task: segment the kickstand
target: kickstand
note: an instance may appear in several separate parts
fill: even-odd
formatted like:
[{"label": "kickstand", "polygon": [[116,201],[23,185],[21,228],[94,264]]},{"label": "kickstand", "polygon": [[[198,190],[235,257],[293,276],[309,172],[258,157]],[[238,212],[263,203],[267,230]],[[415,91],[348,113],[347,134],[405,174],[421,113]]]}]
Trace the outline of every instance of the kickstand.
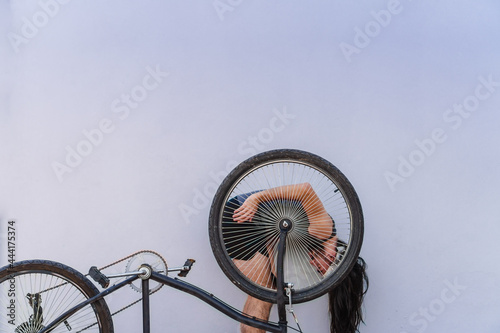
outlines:
[{"label": "kickstand", "polygon": [[289,305],[287,309],[289,313],[291,313],[295,321],[300,332],[302,332],[297,316],[295,314],[293,307],[292,300],[292,296],[293,284],[291,283],[287,283],[287,287],[285,288],[286,292],[286,294],[288,297],[288,303]]}]

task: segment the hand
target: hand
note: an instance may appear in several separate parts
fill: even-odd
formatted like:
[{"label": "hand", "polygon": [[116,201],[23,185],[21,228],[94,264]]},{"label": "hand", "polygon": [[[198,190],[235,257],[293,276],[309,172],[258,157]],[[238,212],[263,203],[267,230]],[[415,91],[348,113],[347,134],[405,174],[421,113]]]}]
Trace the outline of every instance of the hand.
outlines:
[{"label": "hand", "polygon": [[253,197],[254,196],[249,196],[239,208],[235,210],[233,216],[233,220],[237,222],[238,223],[242,223],[246,221],[250,222],[253,218],[258,209],[258,205],[256,201]]}]

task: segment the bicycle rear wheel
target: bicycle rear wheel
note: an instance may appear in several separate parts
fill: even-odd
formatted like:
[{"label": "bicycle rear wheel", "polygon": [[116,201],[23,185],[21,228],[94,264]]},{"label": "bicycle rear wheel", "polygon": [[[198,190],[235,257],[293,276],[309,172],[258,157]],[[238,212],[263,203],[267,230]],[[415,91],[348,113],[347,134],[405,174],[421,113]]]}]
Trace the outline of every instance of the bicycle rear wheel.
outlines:
[{"label": "bicycle rear wheel", "polygon": [[[0,269],[0,304],[5,313],[0,315],[0,332],[31,333],[38,332],[69,309],[99,293],[97,289],[85,276],[73,269],[60,263],[44,260],[30,260],[18,262]],[[52,332],[90,332],[113,333],[113,325],[110,313],[105,301],[102,299],[81,309],[55,328]]]},{"label": "bicycle rear wheel", "polygon": [[[324,294],[339,284],[351,270],[357,259],[361,248],[364,230],[362,208],[355,190],[347,178],[332,164],[319,156],[300,150],[283,149],[270,151],[256,155],[241,163],[225,178],[215,195],[211,208],[209,219],[209,236],[214,255],[221,269],[232,282],[246,293],[265,301],[275,303],[277,294],[273,283],[261,277],[276,275],[276,249],[280,231],[280,223],[285,219],[293,225],[287,234],[284,264],[284,282],[293,284],[292,302],[299,303],[311,300]],[[312,236],[309,232],[309,218],[300,205],[293,201],[280,199],[261,204],[252,222],[238,223],[233,219],[235,199],[242,203],[252,193],[305,183],[310,185],[334,222],[337,252],[334,260],[326,262],[329,269],[320,271],[312,262],[312,253],[322,253],[327,243]],[[267,263],[251,268],[247,267],[254,258],[269,258]]]}]

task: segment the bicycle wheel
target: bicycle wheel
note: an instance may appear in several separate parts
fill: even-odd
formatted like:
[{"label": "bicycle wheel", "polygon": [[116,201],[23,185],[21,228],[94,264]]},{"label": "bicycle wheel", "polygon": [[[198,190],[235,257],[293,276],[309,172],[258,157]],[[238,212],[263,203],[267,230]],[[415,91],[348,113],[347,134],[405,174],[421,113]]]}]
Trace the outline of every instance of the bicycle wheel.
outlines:
[{"label": "bicycle wheel", "polygon": [[[99,293],[97,289],[85,276],[73,269],[60,263],[43,260],[30,260],[18,262],[0,269],[0,302],[3,312],[0,316],[0,332],[31,333],[38,332],[69,309]],[[52,332],[90,332],[113,333],[113,326],[111,316],[105,301],[102,299],[81,309],[55,328]]]},{"label": "bicycle wheel", "polygon": [[[332,164],[319,156],[300,150],[283,149],[264,152],[250,158],[238,165],[223,181],[213,199],[209,219],[209,234],[212,250],[219,265],[228,278],[244,292],[267,302],[276,302],[276,291],[275,284],[277,247],[280,231],[280,224],[285,220],[292,225],[287,233],[284,263],[284,282],[293,284],[292,302],[299,303],[311,300],[324,294],[339,284],[351,270],[357,259],[361,248],[364,230],[362,208],[355,190],[347,178]],[[310,231],[312,216],[307,215],[302,204],[283,196],[259,204],[257,211],[250,222],[239,223],[234,220],[233,213],[251,194],[273,189],[283,189],[286,185],[309,184],[327,212],[334,224],[332,235],[327,240],[314,237]],[[324,253],[327,245],[333,241],[337,255],[329,260],[316,253]]]}]

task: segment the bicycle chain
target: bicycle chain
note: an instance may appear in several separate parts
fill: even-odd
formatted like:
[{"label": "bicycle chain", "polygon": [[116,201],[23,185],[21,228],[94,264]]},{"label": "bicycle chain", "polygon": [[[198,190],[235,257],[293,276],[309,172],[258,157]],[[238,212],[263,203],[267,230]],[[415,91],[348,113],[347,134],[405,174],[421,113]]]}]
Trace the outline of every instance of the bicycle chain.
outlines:
[{"label": "bicycle chain", "polygon": [[[169,269],[165,260],[161,255],[154,251],[148,250],[141,250],[123,258],[116,260],[116,261],[109,264],[98,269],[101,271],[108,268],[118,264],[131,258],[142,253],[149,253],[153,254],[157,256],[162,260],[165,265],[166,268]],[[141,301],[142,298],[139,299],[120,309],[111,314],[111,316],[113,316],[136,304]],[[160,290],[163,285],[159,285],[161,286],[156,290],[150,292],[149,294],[151,295]],[[89,273],[84,276],[89,276]]]},{"label": "bicycle chain", "polygon": [[[100,268],[99,267],[99,271],[101,271],[108,268],[118,264],[131,258],[139,254],[144,253],[151,253],[158,256],[163,262],[164,263],[166,268],[168,269],[167,264],[164,258],[156,252],[149,250],[142,250],[134,253],[128,256],[127,256]],[[111,314],[111,316],[114,316],[119,313],[125,310],[138,303],[143,299],[139,297],[139,299],[125,306]],[[77,332],[78,333],[82,332],[96,325],[98,323],[96,322],[84,328]],[[161,285],[158,289],[150,292],[149,295],[151,295],[160,290],[163,285]],[[84,276],[89,276],[89,273]]]}]

